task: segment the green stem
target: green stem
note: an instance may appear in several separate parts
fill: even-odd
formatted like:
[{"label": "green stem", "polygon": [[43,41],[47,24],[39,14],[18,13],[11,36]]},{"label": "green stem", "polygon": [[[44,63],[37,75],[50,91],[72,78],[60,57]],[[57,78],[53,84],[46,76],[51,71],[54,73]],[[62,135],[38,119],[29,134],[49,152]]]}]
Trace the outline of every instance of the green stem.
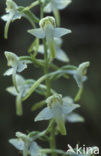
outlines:
[{"label": "green stem", "polygon": [[48,154],[53,153],[57,154],[55,153],[62,155],[67,155],[68,156],[68,153],[61,150],[55,149],[54,150],[50,149],[40,149],[40,152],[43,153],[47,153]]},{"label": "green stem", "polygon": [[[44,73],[47,74],[48,74],[48,70],[49,66],[48,61],[48,56],[46,43],[46,39],[43,39],[44,51],[44,59],[45,63],[44,68]],[[48,98],[51,94],[50,87],[50,81],[48,76],[46,79],[47,92],[47,96]]]},{"label": "green stem", "polygon": [[56,23],[59,28],[60,25],[60,14],[58,10],[56,9],[54,9],[53,12],[56,19]]},{"label": "green stem", "polygon": [[83,85],[80,89],[79,87],[79,91],[78,91],[76,96],[74,100],[76,102],[78,102],[80,100],[83,90]]},{"label": "green stem", "polygon": [[[54,76],[62,72],[63,74],[67,72],[68,71],[63,70],[65,71],[58,70],[57,71],[47,74],[41,77],[32,85],[27,94],[23,97],[22,101],[24,101],[30,97],[30,96],[40,84],[48,78],[52,76]],[[61,74],[61,76],[62,76],[62,75]]]},{"label": "green stem", "polygon": [[31,3],[29,6],[24,9],[24,11],[27,10],[29,10],[38,5],[39,5],[40,2],[38,1],[34,1],[36,2]]},{"label": "green stem", "polygon": [[[50,140],[49,144],[50,142],[50,147],[52,151],[56,149],[56,145],[55,136],[55,128],[53,124],[51,127],[51,128],[49,142]],[[57,153],[56,152],[52,152],[52,156],[57,156]]]}]

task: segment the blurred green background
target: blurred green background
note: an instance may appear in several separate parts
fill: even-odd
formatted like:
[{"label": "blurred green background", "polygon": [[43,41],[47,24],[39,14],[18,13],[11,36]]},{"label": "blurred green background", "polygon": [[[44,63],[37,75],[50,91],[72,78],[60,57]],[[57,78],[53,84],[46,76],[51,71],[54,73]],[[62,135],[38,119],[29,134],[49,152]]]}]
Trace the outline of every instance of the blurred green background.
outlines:
[{"label": "blurred green background", "polygon": [[[81,108],[79,110],[80,114],[84,116],[86,122],[82,124],[66,124],[67,130],[67,137],[59,136],[58,135],[57,140],[58,148],[63,148],[61,149],[67,150],[67,144],[69,143],[74,147],[76,143],[84,144],[88,146],[96,145],[100,147],[101,133],[101,94],[101,47],[101,0],[72,0],[72,2],[65,10],[61,11],[62,21],[61,19],[62,26],[71,29],[73,33],[64,37],[64,41],[63,48],[67,53],[71,60],[71,64],[77,65],[84,61],[88,61],[92,62],[88,71],[88,80],[85,84],[84,92],[80,101]],[[9,34],[8,40],[4,40],[3,34],[4,30],[4,23],[0,18],[0,155],[5,156],[12,156],[10,155],[18,156],[19,154],[8,142],[8,138],[14,137],[15,131],[28,132],[34,130],[42,130],[46,127],[46,123],[34,123],[33,121],[35,116],[37,112],[34,113],[30,111],[31,106],[36,102],[43,98],[34,93],[29,100],[26,101],[23,105],[24,109],[24,113],[23,117],[16,116],[15,111],[15,98],[7,93],[4,89],[12,84],[10,77],[4,77],[3,74],[7,68],[7,64],[6,60],[4,56],[4,51],[7,50],[15,53],[19,55],[27,55],[27,50],[29,46],[33,40],[33,37],[27,33],[27,29],[32,28],[30,24],[24,19],[16,21],[10,25]],[[56,82],[53,82],[53,87],[60,93],[74,97],[77,90],[76,82],[72,79],[67,81],[68,80],[61,79]],[[33,78],[37,79],[43,73],[42,69],[35,68],[32,66],[22,73],[26,78]],[[0,0],[0,16],[5,13],[5,0]],[[17,4],[21,5],[26,6],[32,2],[32,0],[16,0]],[[39,11],[37,7],[33,10],[37,16],[39,15]],[[47,143],[43,143],[42,146],[45,147]]]}]

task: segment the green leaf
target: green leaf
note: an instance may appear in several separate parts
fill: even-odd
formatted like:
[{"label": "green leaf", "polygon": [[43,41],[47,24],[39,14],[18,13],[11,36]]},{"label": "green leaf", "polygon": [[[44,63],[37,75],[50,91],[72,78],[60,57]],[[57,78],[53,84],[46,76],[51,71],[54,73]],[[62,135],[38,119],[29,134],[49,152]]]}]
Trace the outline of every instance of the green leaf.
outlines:
[{"label": "green leaf", "polygon": [[49,108],[47,107],[45,108],[36,116],[35,121],[48,120],[50,120],[52,118],[52,114]]},{"label": "green leaf", "polygon": [[69,33],[71,33],[71,30],[64,28],[55,28],[54,34],[54,38],[55,37],[59,38]]}]

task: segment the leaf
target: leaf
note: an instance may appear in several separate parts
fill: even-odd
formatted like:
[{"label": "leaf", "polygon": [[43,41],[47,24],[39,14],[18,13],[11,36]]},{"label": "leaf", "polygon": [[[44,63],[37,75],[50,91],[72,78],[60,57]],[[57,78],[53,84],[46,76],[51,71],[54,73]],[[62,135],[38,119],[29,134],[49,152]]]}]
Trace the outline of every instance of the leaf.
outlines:
[{"label": "leaf", "polygon": [[61,37],[69,33],[71,33],[71,30],[64,28],[55,28],[54,37],[60,38]]},{"label": "leaf", "polygon": [[48,120],[49,120],[53,117],[51,112],[49,108],[47,107],[45,108],[36,116],[35,121]]},{"label": "leaf", "polygon": [[68,118],[66,118],[68,122],[74,123],[79,122],[84,122],[84,118],[78,114],[76,113],[71,113],[66,117]]},{"label": "leaf", "polygon": [[29,33],[32,35],[41,39],[45,37],[45,32],[40,28],[36,28],[38,29],[34,29],[28,30],[28,34]]},{"label": "leaf", "polygon": [[17,149],[22,151],[24,148],[24,142],[20,139],[10,139],[9,142],[11,144]]}]

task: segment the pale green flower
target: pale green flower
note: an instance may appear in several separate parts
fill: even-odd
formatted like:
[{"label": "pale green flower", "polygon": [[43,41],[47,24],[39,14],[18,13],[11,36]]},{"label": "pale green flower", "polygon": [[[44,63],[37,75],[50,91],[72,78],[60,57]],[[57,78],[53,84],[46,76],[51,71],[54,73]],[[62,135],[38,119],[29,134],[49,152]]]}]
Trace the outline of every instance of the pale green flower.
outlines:
[{"label": "pale green flower", "polygon": [[87,79],[86,72],[87,74],[87,69],[90,65],[90,62],[83,62],[85,63],[81,63],[76,70],[68,70],[67,73],[72,74],[77,83],[77,84],[80,89],[83,85],[83,81],[84,83]]},{"label": "pale green flower", "polygon": [[41,38],[46,38],[50,53],[49,52],[50,57],[50,61],[51,60],[56,57],[56,54],[54,41],[54,37],[60,38],[61,37],[64,35],[65,35],[71,32],[70,30],[63,28],[56,28],[56,26],[55,19],[53,17],[49,16],[46,17],[42,19],[41,19],[39,24],[40,26],[40,28],[29,30],[28,31],[28,32],[38,38],[43,39]]},{"label": "pale green flower", "polygon": [[[69,62],[69,59],[65,52],[61,49],[62,39],[60,38],[54,38],[54,42],[56,53],[56,59],[63,62],[67,62],[65,63]],[[44,54],[44,46],[43,45],[39,45],[38,50],[39,53]],[[49,48],[48,50],[48,54],[49,54]],[[32,50],[35,50],[35,46],[34,49]],[[48,56],[48,57],[49,57],[50,56]]]},{"label": "pale green flower", "polygon": [[18,19],[19,19],[23,16],[22,15],[18,10],[18,7],[16,3],[12,0],[6,0],[6,7],[7,5],[6,12],[7,14],[2,16],[1,18],[5,21],[7,22],[5,28],[5,38],[7,38],[7,35],[10,23],[15,20]]},{"label": "pale green flower", "polygon": [[11,52],[5,51],[5,55],[8,63],[8,66],[12,67],[11,68],[7,70],[4,74],[4,75],[8,76],[13,74],[14,73],[18,72],[22,72],[23,70],[27,68],[27,64],[31,62],[30,61],[20,60],[20,57],[19,57],[15,54]]},{"label": "pale green flower", "polygon": [[23,155],[24,156],[26,156],[30,154],[32,156],[40,156],[41,152],[40,154],[40,148],[38,144],[32,139],[34,138],[32,138],[27,135],[20,132],[16,132],[16,137],[18,138],[11,139],[10,138],[9,143],[11,143],[14,147],[20,151],[22,151]]},{"label": "pale green flower", "polygon": [[35,121],[48,120],[52,119],[53,118],[57,124],[58,127],[61,133],[61,134],[66,135],[66,132],[65,123],[67,115],[80,106],[78,104],[74,104],[73,100],[69,97],[64,97],[62,100],[62,95],[58,94],[54,94],[54,95],[49,97],[46,101],[47,105],[47,107],[45,108],[36,116]]},{"label": "pale green flower", "polygon": [[[49,13],[55,10],[61,10],[68,6],[71,2],[71,0],[50,0],[48,4],[45,6],[44,11],[48,13]],[[45,2],[45,0],[41,0],[44,2]]]}]

